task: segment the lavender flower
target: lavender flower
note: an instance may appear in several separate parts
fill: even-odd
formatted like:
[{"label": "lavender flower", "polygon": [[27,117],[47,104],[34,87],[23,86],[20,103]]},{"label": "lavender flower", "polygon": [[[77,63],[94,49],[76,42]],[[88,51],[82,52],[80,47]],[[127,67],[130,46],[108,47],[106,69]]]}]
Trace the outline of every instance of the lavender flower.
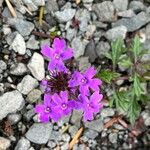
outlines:
[{"label": "lavender flower", "polygon": [[79,89],[81,93],[85,95],[89,95],[90,91],[89,90],[90,87],[93,91],[98,91],[99,89],[99,85],[101,85],[101,83],[102,83],[100,79],[95,79],[97,78],[93,79],[93,78],[96,74],[96,69],[95,71],[94,67],[91,67],[84,72],[86,73],[81,74],[81,73],[77,71],[76,70],[72,76],[72,78],[69,82],[69,86],[72,87],[79,86]]},{"label": "lavender flower", "polygon": [[82,103],[80,104],[80,108],[82,109],[84,113],[83,116],[83,120],[85,121],[89,120],[93,120],[94,115],[93,117],[93,115],[98,113],[102,107],[103,106],[102,103],[99,102],[102,100],[103,96],[102,94],[99,94],[99,92],[95,92],[90,96],[89,100],[85,95],[81,95],[80,94],[79,99],[81,99]]},{"label": "lavender flower", "polygon": [[53,43],[52,47],[50,47],[47,45],[42,46],[42,50],[41,51],[42,54],[50,59],[50,61],[48,65],[48,70],[52,71],[56,70],[61,71],[67,71],[66,67],[65,66],[63,61],[70,59],[73,55],[73,51],[72,49],[67,47],[66,44],[65,40],[57,38],[55,38]]},{"label": "lavender flower", "polygon": [[41,83],[41,87],[45,94],[44,95],[44,102],[45,103],[36,105],[35,110],[36,113],[38,113],[39,119],[42,122],[47,122],[50,120],[58,121],[60,119],[64,116],[68,115],[73,111],[71,110],[81,109],[83,112],[83,119],[84,121],[91,120],[95,117],[93,116],[98,113],[102,108],[102,103],[100,102],[103,96],[103,95],[99,93],[100,89],[99,90],[101,83],[102,83],[100,79],[94,78],[96,74],[96,70],[92,67],[88,68],[84,73],[80,73],[79,71],[75,70],[76,66],[74,66],[74,64],[73,59],[69,59],[73,56],[73,51],[72,49],[67,47],[66,44],[65,40],[57,38],[55,38],[51,48],[47,45],[42,46],[42,48],[41,53],[48,58],[49,58],[48,70],[50,71],[50,78],[48,79],[43,79]]},{"label": "lavender flower", "polygon": [[47,122],[51,119],[55,120],[53,121],[58,121],[60,118],[61,117],[59,113],[55,110],[54,105],[52,102],[51,97],[49,94],[45,94],[44,97],[44,104],[40,104],[36,105],[35,110],[35,112],[39,114],[39,120],[42,122]]}]

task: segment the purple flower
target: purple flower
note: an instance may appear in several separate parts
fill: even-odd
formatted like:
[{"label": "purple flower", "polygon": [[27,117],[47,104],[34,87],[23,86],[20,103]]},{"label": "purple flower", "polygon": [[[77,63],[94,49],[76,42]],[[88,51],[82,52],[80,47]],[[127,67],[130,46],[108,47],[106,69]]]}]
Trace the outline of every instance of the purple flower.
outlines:
[{"label": "purple flower", "polygon": [[55,93],[52,97],[52,99],[55,104],[55,109],[59,114],[60,112],[61,116],[63,116],[67,115],[71,112],[74,107],[75,103],[74,100],[68,100],[68,95],[67,91],[61,91],[60,94],[61,95],[59,95]]},{"label": "purple flower", "polygon": [[51,100],[51,96],[49,94],[45,94],[44,97],[44,104],[40,104],[36,105],[35,110],[35,112],[39,114],[39,120],[42,122],[47,122],[51,119],[55,120],[53,121],[58,121],[60,118],[61,117],[59,113],[57,113],[55,109]]},{"label": "purple flower", "polygon": [[42,52],[42,54],[50,59],[50,61],[48,65],[48,70],[53,71],[53,70],[64,71],[65,71],[66,73],[67,69],[65,66],[63,61],[64,61],[71,58],[73,55],[73,51],[72,49],[67,47],[66,44],[65,40],[57,38],[55,38],[53,43],[52,46],[53,47],[50,47],[47,45],[42,46],[41,54]]},{"label": "purple flower", "polygon": [[95,67],[91,67],[84,72],[86,73],[81,74],[81,73],[77,71],[76,70],[72,76],[72,78],[69,82],[69,86],[71,87],[80,86],[79,88],[80,92],[84,95],[89,95],[89,88],[90,88],[94,91],[99,91],[99,85],[101,85],[102,81],[99,79],[94,78],[93,80],[94,75],[95,77],[96,71],[94,68]]},{"label": "purple flower", "polygon": [[79,100],[77,109],[82,109],[84,113],[83,116],[83,120],[85,121],[89,120],[93,120],[94,116],[93,115],[98,113],[103,106],[102,103],[99,102],[102,100],[103,96],[101,93],[100,95],[98,91],[96,92],[95,92],[91,95],[89,99],[88,100],[87,96],[83,95],[79,95]]}]

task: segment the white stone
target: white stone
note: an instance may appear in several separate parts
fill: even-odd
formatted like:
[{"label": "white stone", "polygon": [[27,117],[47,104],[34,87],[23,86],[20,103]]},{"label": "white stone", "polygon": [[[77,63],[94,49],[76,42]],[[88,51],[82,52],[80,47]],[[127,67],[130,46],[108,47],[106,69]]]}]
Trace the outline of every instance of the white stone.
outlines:
[{"label": "white stone", "polygon": [[35,52],[32,57],[27,66],[31,72],[34,77],[38,80],[41,81],[45,76],[44,62],[44,58],[42,57],[43,56]]},{"label": "white stone", "polygon": [[3,137],[0,137],[0,150],[5,150],[9,148],[10,146],[10,140],[7,139]]},{"label": "white stone", "polygon": [[1,120],[7,116],[7,114],[17,112],[15,111],[21,110],[24,105],[24,100],[21,93],[16,90],[14,91],[5,93],[4,95],[0,96],[0,120]]},{"label": "white stone", "polygon": [[26,51],[26,47],[24,39],[21,35],[22,34],[17,33],[10,47],[10,49],[12,49],[16,52],[17,52],[19,53],[17,54],[24,55]]}]

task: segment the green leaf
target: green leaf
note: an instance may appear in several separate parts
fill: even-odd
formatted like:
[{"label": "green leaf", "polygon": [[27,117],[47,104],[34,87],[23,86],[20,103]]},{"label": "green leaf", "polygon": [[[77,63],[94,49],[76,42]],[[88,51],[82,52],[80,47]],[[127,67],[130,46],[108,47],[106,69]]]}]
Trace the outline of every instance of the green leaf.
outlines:
[{"label": "green leaf", "polygon": [[103,70],[101,71],[97,74],[98,78],[99,78],[103,81],[107,83],[112,83],[110,82],[120,76],[120,74],[115,72],[113,72],[109,70]]},{"label": "green leaf", "polygon": [[134,56],[136,62],[141,51],[141,45],[140,38],[137,36],[135,36],[135,37],[133,40],[132,49]]},{"label": "green leaf", "polygon": [[126,56],[122,57],[121,57],[118,63],[118,65],[122,66],[123,67],[127,68],[131,67],[133,63],[132,62],[130,58]]},{"label": "green leaf", "polygon": [[131,95],[130,102],[131,100],[127,113],[127,117],[128,117],[130,122],[131,122],[132,125],[133,123],[134,125],[135,121],[139,115],[140,114],[140,110],[141,110],[140,106],[135,98],[135,96],[132,97]]},{"label": "green leaf", "polygon": [[111,55],[112,61],[114,66],[118,63],[119,59],[119,58],[124,50],[123,45],[124,45],[124,41],[121,39],[117,39],[116,41],[111,43],[112,52]]},{"label": "green leaf", "polygon": [[105,55],[108,59],[112,60],[112,57],[110,53],[106,53]]},{"label": "green leaf", "polygon": [[140,80],[137,74],[135,74],[134,77],[133,87],[135,95],[138,97],[140,97],[143,92],[143,90],[140,83]]}]

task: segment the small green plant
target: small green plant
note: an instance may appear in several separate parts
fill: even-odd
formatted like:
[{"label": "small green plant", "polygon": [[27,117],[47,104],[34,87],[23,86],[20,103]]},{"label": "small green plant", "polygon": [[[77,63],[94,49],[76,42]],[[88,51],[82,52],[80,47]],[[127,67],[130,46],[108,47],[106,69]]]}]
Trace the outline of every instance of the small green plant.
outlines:
[{"label": "small green plant", "polygon": [[[112,89],[113,93],[111,97],[109,97],[110,107],[114,106],[121,112],[126,115],[126,116],[133,125],[136,119],[139,115],[142,107],[142,105],[146,104],[148,98],[147,94],[142,86],[142,83],[149,81],[150,77],[149,79],[150,63],[148,62],[144,62],[144,64],[141,60],[142,56],[148,51],[142,49],[139,36],[135,36],[130,47],[129,48],[125,47],[124,41],[121,39],[116,40],[115,42],[111,43],[111,48],[112,48],[111,52],[106,55],[106,57],[112,61],[112,70],[103,70],[98,73],[98,76],[105,82],[112,85]],[[125,80],[126,80],[128,84],[124,84],[122,88],[118,87],[118,84],[116,87],[116,81],[120,79]],[[124,76],[122,72],[117,71],[118,66],[124,67],[126,70],[127,76]]]}]

